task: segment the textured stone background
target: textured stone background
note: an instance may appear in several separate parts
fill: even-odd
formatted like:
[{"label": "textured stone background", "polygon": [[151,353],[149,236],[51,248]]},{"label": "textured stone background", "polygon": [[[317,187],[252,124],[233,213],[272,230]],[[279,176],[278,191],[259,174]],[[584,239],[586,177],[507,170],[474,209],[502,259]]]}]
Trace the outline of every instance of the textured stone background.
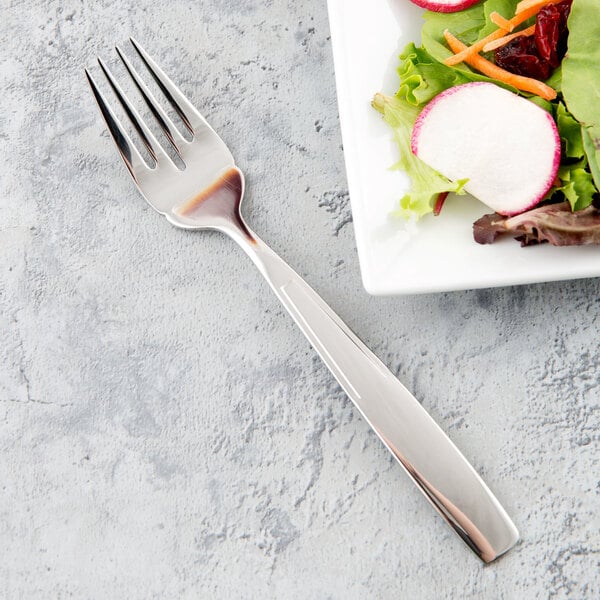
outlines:
[{"label": "textured stone background", "polygon": [[[0,598],[105,598],[109,599],[224,598],[362,599],[367,598],[600,598],[598,441],[600,382],[598,367],[599,285],[593,280],[484,291],[385,299],[368,297],[361,287],[346,190],[325,0],[96,1],[0,0],[0,583]],[[117,158],[90,97],[81,69],[99,54],[111,58],[113,42],[125,43],[131,33],[144,43],[204,111],[229,144],[249,179],[245,214],[258,232],[292,263],[423,402],[489,482],[519,527],[524,541],[497,564],[483,568],[433,512],[362,421],[243,255],[224,237],[177,231],[146,207]]]}]

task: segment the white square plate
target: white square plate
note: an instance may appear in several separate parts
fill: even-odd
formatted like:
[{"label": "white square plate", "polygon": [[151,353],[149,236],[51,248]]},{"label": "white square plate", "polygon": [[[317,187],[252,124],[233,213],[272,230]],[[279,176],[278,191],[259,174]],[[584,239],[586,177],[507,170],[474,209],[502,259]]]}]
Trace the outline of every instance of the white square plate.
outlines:
[{"label": "white square plate", "polygon": [[510,237],[485,246],[477,244],[472,238],[472,222],[491,210],[471,197],[450,197],[439,217],[428,216],[409,227],[391,216],[408,185],[405,173],[388,169],[398,160],[398,151],[391,139],[391,131],[369,104],[373,95],[379,91],[392,95],[398,87],[397,69],[399,52],[410,41],[419,42],[422,10],[406,0],[328,0],[340,115],[348,182],[360,263],[364,287],[371,294],[383,295],[424,293],[489,287],[600,276],[600,246],[558,248],[546,245],[523,248]]}]

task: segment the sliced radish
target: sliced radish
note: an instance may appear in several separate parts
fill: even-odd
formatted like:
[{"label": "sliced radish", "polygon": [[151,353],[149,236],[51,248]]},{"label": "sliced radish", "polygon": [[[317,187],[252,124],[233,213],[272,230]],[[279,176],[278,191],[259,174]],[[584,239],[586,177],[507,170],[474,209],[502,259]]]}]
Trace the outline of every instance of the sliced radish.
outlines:
[{"label": "sliced radish", "polygon": [[435,97],[420,114],[413,129],[411,145],[413,153],[430,166],[451,180],[469,179],[464,189],[500,214],[515,215],[529,209],[543,199],[555,180],[561,156],[560,139],[556,125],[551,115],[533,103],[491,83],[475,82],[453,87]]},{"label": "sliced radish", "polygon": [[410,0],[415,4],[421,7],[435,12],[448,13],[456,12],[468,8],[482,0]]}]

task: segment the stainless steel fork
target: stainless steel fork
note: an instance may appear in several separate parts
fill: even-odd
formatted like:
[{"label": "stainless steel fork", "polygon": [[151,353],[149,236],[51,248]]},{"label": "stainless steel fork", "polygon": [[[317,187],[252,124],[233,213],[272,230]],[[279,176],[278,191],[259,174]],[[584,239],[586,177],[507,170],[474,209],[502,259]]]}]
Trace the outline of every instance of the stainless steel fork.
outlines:
[{"label": "stainless steel fork", "polygon": [[151,206],[175,226],[192,230],[209,229],[221,231],[235,240],[259,269],[277,296],[360,412],[421,491],[456,532],[484,562],[490,562],[510,549],[518,541],[518,532],[501,505],[468,462],[420,404],[299,275],[295,272],[246,225],[240,213],[240,206],[244,192],[244,177],[225,144],[191,103],[136,41],[131,39],[132,44],[168,102],[179,116],[192,139],[187,141],[169,117],[125,54],[117,47],[117,53],[170,144],[186,167],[182,170],[176,166],[137,111],[104,62],[98,58],[100,66],[117,98],[152,159],[147,165],[87,69],[86,74],[97,103],[119,152],[138,188]]}]

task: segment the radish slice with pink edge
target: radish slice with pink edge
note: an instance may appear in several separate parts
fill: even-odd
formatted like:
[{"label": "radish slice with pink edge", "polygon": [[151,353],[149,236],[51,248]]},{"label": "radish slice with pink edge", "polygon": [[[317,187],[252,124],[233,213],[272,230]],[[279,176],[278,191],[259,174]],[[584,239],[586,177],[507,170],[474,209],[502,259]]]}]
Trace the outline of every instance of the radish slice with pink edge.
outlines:
[{"label": "radish slice with pink edge", "polygon": [[413,153],[430,166],[451,180],[469,179],[464,189],[501,215],[514,215],[523,212],[542,200],[556,179],[561,156],[560,137],[555,123],[551,115],[530,101],[490,83],[474,82],[450,88],[433,99],[420,114],[413,129],[411,144]]},{"label": "radish slice with pink edge", "polygon": [[415,4],[421,7],[435,12],[448,13],[460,11],[466,9],[482,0],[410,0]]}]

